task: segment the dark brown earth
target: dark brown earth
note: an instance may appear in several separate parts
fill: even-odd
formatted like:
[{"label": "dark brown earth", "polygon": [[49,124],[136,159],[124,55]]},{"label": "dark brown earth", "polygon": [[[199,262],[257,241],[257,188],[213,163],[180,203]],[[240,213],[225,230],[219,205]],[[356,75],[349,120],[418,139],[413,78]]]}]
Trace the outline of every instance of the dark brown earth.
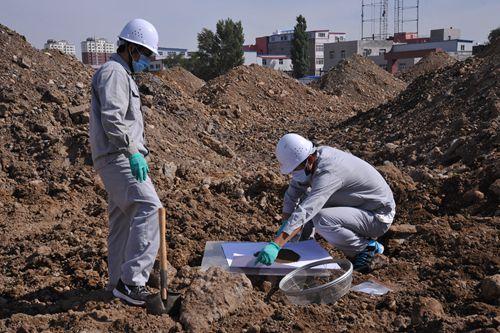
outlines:
[{"label": "dark brown earth", "polygon": [[[145,107],[147,137],[153,157],[151,164],[153,180],[168,213],[168,252],[172,287],[183,293],[183,304],[179,316],[150,316],[145,309],[125,306],[103,290],[107,279],[106,248],[107,226],[105,190],[91,166],[88,143],[88,118],[89,88],[92,71],[73,58],[54,52],[46,53],[35,50],[20,35],[0,25],[0,259],[0,331],[17,332],[54,331],[149,332],[153,331],[242,332],[335,332],[340,331],[493,332],[500,326],[498,305],[499,239],[499,216],[500,175],[498,171],[499,67],[499,44],[492,46],[484,55],[415,79],[405,91],[387,103],[354,117],[355,110],[365,102],[332,96],[302,85],[281,73],[254,66],[243,66],[196,89],[204,83],[179,69],[172,70],[167,78],[145,74],[137,78]],[[394,190],[399,212],[389,233],[381,240],[388,250],[378,259],[371,275],[354,274],[354,284],[373,278],[394,290],[386,296],[372,296],[351,292],[333,305],[292,306],[270,281],[213,270],[202,272],[198,269],[206,240],[268,241],[278,227],[282,196],[287,180],[279,175],[273,153],[274,144],[282,134],[292,129],[321,143],[344,148],[376,165]],[[320,240],[333,255],[342,255]]]}]

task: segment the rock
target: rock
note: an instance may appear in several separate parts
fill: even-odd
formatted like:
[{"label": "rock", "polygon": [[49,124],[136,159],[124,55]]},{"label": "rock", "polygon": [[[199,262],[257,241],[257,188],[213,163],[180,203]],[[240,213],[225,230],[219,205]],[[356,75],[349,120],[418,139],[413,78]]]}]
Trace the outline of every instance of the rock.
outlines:
[{"label": "rock", "polygon": [[473,189],[468,191],[463,195],[463,199],[466,203],[471,204],[477,203],[483,200],[485,196],[483,192]]},{"label": "rock", "polygon": [[445,313],[442,305],[439,301],[434,298],[430,297],[419,297],[415,303],[413,307],[412,317],[411,318],[412,324],[417,326],[424,325],[428,327],[428,325],[441,321],[445,317]]},{"label": "rock", "polygon": [[417,229],[416,226],[409,224],[392,224],[388,232],[388,235],[395,238],[406,238],[411,235],[417,233]]},{"label": "rock", "polygon": [[382,175],[389,184],[394,193],[394,196],[398,204],[405,202],[408,198],[409,192],[416,191],[416,186],[412,178],[408,175],[399,169],[393,164],[393,163],[389,162],[383,165],[375,167]]},{"label": "rock", "polygon": [[39,246],[35,251],[36,254],[43,256],[47,256],[51,254],[52,253],[52,249],[50,247],[46,246]]},{"label": "rock", "polygon": [[6,116],[8,112],[9,108],[7,104],[0,103],[0,118],[2,118]]},{"label": "rock", "polygon": [[177,167],[175,163],[171,162],[166,162],[168,163],[164,163],[162,167],[162,172],[164,176],[165,176],[169,179],[174,179],[176,175]]},{"label": "rock", "polygon": [[252,325],[247,329],[247,333],[260,333],[261,331],[261,329],[259,325]]},{"label": "rock", "polygon": [[84,84],[81,82],[77,82],[75,85],[77,88],[82,89],[84,88]]},{"label": "rock", "polygon": [[449,147],[445,152],[443,155],[443,162],[448,162],[456,158],[457,156],[456,152],[466,141],[466,137],[459,137],[461,138],[454,139],[451,143]]},{"label": "rock", "polygon": [[30,59],[24,56],[18,60],[19,67],[20,65],[23,68],[27,69],[31,68],[32,64]]},{"label": "rock", "polygon": [[216,139],[210,136],[203,136],[202,139],[203,144],[204,144],[213,150],[220,155],[230,158],[234,157],[236,155],[235,154],[230,147]]},{"label": "rock", "polygon": [[399,146],[393,143],[387,143],[386,142],[385,147],[390,150],[394,150],[399,147]]},{"label": "rock", "polygon": [[61,105],[65,103],[67,99],[65,95],[59,91],[58,90],[48,89],[43,93],[42,97],[42,101],[47,102],[53,102],[58,104]]},{"label": "rock", "polygon": [[[497,179],[489,186],[489,190],[493,192],[497,197],[500,197],[500,178],[498,179]],[[1,110],[0,112],[0,117],[1,115]]]},{"label": "rock", "polygon": [[188,332],[206,332],[211,331],[211,325],[218,320],[231,313],[237,310],[243,302],[250,294],[252,290],[252,286],[250,280],[243,274],[235,274],[227,272],[219,268],[211,268],[204,272],[199,270],[193,280],[189,288],[184,295],[180,312],[180,321]]},{"label": "rock", "polygon": [[487,302],[499,305],[500,303],[500,274],[496,274],[488,277],[481,281],[480,286],[481,294],[480,292],[480,297]]},{"label": "rock", "polygon": [[87,123],[89,122],[90,104],[85,104],[81,105],[68,108],[68,112],[70,117],[75,124],[82,124]]}]

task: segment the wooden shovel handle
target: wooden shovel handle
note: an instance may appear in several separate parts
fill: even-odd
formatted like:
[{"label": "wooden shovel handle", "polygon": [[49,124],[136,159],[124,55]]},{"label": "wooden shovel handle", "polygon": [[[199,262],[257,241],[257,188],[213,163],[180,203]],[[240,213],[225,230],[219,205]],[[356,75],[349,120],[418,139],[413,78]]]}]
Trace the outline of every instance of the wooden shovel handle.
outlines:
[{"label": "wooden shovel handle", "polygon": [[161,290],[160,288],[161,296],[162,300],[167,300],[168,293],[167,292],[167,262],[166,239],[166,213],[165,208],[159,208],[159,218],[160,240],[160,284]]}]

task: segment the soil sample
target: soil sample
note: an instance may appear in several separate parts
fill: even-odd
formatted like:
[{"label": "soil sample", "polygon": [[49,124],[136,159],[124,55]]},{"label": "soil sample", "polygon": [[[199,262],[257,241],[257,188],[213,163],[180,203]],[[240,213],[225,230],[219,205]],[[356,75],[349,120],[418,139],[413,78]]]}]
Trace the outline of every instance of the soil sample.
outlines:
[{"label": "soil sample", "polygon": [[[289,249],[280,249],[276,261],[278,263],[291,263],[296,262],[300,260],[300,255],[294,251]],[[258,256],[259,252],[254,253],[255,258],[256,257]]]}]

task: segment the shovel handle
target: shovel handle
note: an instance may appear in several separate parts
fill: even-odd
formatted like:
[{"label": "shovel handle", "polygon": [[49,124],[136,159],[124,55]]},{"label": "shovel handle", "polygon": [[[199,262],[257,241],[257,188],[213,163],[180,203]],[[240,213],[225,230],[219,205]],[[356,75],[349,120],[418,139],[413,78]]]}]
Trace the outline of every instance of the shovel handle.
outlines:
[{"label": "shovel handle", "polygon": [[168,293],[167,292],[167,262],[166,239],[166,213],[165,208],[159,208],[159,218],[160,240],[160,291],[162,300],[167,300]]}]

